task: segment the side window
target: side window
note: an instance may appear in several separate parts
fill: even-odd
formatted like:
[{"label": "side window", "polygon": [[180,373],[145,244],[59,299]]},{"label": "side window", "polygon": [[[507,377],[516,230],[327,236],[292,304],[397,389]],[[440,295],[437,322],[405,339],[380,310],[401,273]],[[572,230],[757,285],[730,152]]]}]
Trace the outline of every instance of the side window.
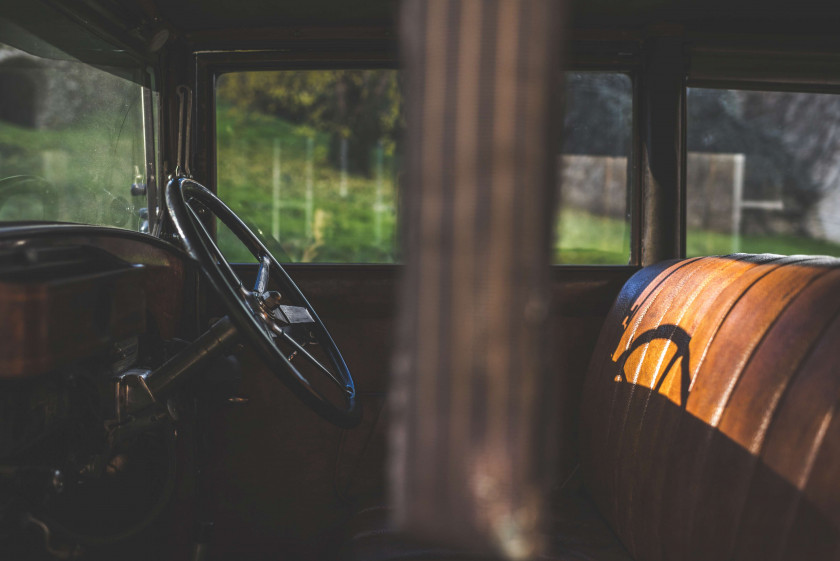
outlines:
[{"label": "side window", "polygon": [[[343,69],[234,72],[218,76],[216,95],[217,189],[220,197],[289,261],[390,263],[399,260],[396,223],[402,134],[404,126],[398,70],[388,69]],[[557,159],[563,214],[556,229],[555,264],[628,264],[630,257],[629,185],[632,138],[632,83],[628,75],[612,72],[573,72],[566,75],[565,116],[562,150]],[[252,257],[220,226],[219,239],[221,249],[231,261],[252,261]]]},{"label": "side window", "polygon": [[627,265],[630,260],[630,202],[633,96],[632,81],[628,75],[614,72],[568,72],[565,76],[565,107],[561,154],[558,158],[561,208],[557,229],[554,262],[562,264],[594,264]]},{"label": "side window", "polygon": [[840,162],[836,156],[840,148],[840,96],[828,94],[689,88],[687,106],[687,255],[692,256],[733,252],[840,255]]},{"label": "side window", "polygon": [[[216,82],[217,186],[219,196],[247,223],[259,229],[285,259],[296,262],[352,262],[385,263],[396,261],[397,184],[400,156],[400,139],[403,126],[398,71],[392,69],[255,71],[222,74]],[[218,241],[228,260],[251,261],[251,256],[221,228]]]}]

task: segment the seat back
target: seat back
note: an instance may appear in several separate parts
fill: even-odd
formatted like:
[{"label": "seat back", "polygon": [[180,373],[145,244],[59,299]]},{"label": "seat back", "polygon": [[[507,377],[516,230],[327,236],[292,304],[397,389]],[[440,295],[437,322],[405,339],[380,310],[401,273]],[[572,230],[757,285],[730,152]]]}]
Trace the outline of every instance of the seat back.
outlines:
[{"label": "seat back", "polygon": [[840,368],[840,260],[822,257],[735,254],[664,263],[641,270],[625,284],[604,325],[587,374],[582,404],[581,437],[584,478],[600,512],[637,560],[788,559],[840,559]]}]

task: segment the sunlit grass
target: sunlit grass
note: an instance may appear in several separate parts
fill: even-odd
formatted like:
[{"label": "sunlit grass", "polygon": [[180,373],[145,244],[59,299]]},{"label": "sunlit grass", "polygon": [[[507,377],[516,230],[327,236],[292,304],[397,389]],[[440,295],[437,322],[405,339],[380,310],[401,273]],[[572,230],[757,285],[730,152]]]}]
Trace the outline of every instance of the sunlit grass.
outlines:
[{"label": "sunlit grass", "polygon": [[629,223],[618,219],[596,216],[585,211],[571,208],[566,208],[561,211],[559,222],[556,224],[557,238],[555,242],[554,263],[561,264],[626,265],[629,261]]},{"label": "sunlit grass", "polygon": [[[40,192],[32,194],[19,194],[6,199],[1,192],[0,221],[34,220],[51,219],[72,222],[113,225],[136,229],[140,223],[135,211],[146,204],[144,200],[130,196],[130,188],[137,173],[144,168],[143,132],[138,128],[139,118],[130,119],[125,127],[126,115],[119,111],[104,111],[101,115],[82,118],[70,125],[57,130],[26,128],[0,121],[0,178],[27,176],[38,178],[34,183],[48,184],[55,196],[44,201]],[[125,209],[123,213],[113,215],[115,206]],[[116,199],[120,199],[120,205],[112,205]],[[131,111],[139,110],[132,106]]]},{"label": "sunlit grass", "polygon": [[687,243],[686,252],[689,257],[705,255],[711,255],[726,254],[735,252],[754,253],[775,253],[785,255],[803,254],[810,255],[827,255],[840,257],[840,245],[826,241],[789,235],[741,236],[739,242],[734,242],[731,235],[709,231],[689,230],[687,234]]},{"label": "sunlit grass", "polygon": [[[392,156],[383,155],[381,168],[370,177],[347,173],[345,177],[345,192],[341,193],[342,173],[328,162],[329,135],[306,127],[299,127],[274,117],[253,113],[244,113],[233,108],[221,106],[217,112],[218,194],[243,220],[254,228],[290,261],[317,262],[394,262],[398,260],[395,238],[397,208]],[[228,259],[235,261],[250,261],[251,257],[230,234],[222,232],[219,237],[220,247]],[[279,208],[275,222],[275,181],[279,181]],[[307,201],[307,177],[311,173],[312,187],[311,205]],[[275,227],[279,236],[272,240]]]},{"label": "sunlit grass", "polygon": [[[329,136],[325,133],[294,125],[271,116],[242,112],[222,105],[217,112],[218,186],[220,195],[245,221],[253,225],[286,260],[324,262],[395,262],[399,260],[396,232],[397,198],[391,157],[385,157],[385,173],[381,179],[382,205],[377,207],[375,178],[349,174],[346,179],[347,193],[343,196],[338,192],[342,174],[328,163]],[[582,210],[565,208],[555,228],[554,262],[560,264],[619,265],[628,264],[630,243],[629,221],[597,216]],[[840,244],[792,236],[742,236],[738,245],[733,246],[731,235],[706,231],[688,231],[687,255],[727,254],[733,252],[840,255]],[[273,182],[276,151],[275,143],[279,143],[279,162],[281,181],[281,203],[278,239],[272,240],[273,214]],[[219,238],[223,252],[232,261],[252,261],[251,257],[229,233],[221,232]],[[306,234],[306,162],[308,151],[312,158],[313,197],[310,216],[311,232]]]},{"label": "sunlit grass", "polygon": [[[339,191],[341,173],[327,162],[329,135],[266,115],[242,112],[230,107],[220,106],[217,113],[218,191],[227,204],[291,261],[340,262],[395,262],[399,258],[396,239],[397,204],[392,160],[385,158],[381,205],[377,207],[375,178],[349,174],[346,179],[347,193],[342,196]],[[556,263],[577,264],[626,264],[629,259],[629,238],[626,225],[621,221],[593,216],[583,212],[566,210],[559,227],[555,257]],[[306,163],[309,137],[312,143],[313,201],[311,215],[311,234],[306,236]],[[222,231],[218,237],[223,251],[230,260],[246,262],[253,259],[229,233]],[[275,165],[279,166],[281,183],[281,203],[278,239],[272,240],[273,216],[273,189]]]}]

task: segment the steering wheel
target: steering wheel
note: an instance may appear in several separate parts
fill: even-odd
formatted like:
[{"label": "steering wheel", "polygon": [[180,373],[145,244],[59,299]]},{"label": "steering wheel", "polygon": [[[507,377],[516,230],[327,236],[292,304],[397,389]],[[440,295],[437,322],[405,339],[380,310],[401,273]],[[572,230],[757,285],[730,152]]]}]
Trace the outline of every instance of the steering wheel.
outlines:
[{"label": "steering wheel", "polygon": [[[42,220],[53,220],[57,214],[58,202],[58,192],[52,184],[40,176],[28,175],[16,175],[0,179],[0,209],[13,197],[22,195],[29,196],[35,195],[39,197],[42,208]],[[25,219],[34,219],[32,216]]]},{"label": "steering wheel", "polygon": [[[352,377],[337,347],[315,311],[280,264],[242,220],[208,189],[190,178],[173,178],[167,185],[165,195],[170,216],[187,251],[199,263],[222,300],[231,319],[244,339],[252,345],[275,375],[306,404],[323,418],[343,428],[352,428],[361,420],[361,411]],[[200,208],[206,209],[224,223],[260,263],[254,288],[246,287],[230,266],[199,217]],[[318,345],[328,360],[316,358],[313,345]],[[268,290],[270,277],[280,292]]]}]

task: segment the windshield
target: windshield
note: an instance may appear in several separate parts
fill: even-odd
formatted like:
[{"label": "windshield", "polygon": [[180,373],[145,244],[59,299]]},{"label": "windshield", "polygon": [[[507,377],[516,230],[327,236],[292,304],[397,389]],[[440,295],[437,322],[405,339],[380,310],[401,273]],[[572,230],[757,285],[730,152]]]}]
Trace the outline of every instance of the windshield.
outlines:
[{"label": "windshield", "polygon": [[145,223],[146,147],[144,135],[144,88],[132,81],[75,60],[44,58],[0,42],[0,222],[39,221],[59,221],[113,226],[142,231],[149,226]]}]

